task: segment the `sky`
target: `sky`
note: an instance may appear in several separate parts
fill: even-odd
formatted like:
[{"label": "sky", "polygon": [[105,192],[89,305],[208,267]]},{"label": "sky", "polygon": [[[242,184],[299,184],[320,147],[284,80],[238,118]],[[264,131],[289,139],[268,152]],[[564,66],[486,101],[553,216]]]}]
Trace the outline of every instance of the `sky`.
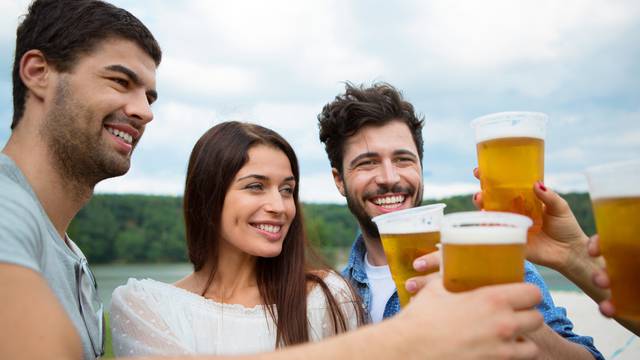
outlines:
[{"label": "sky", "polygon": [[[163,48],[163,60],[157,73],[159,101],[153,105],[154,117],[134,153],[131,170],[125,176],[100,182],[95,192],[181,195],[190,151],[199,137],[211,126],[226,120],[239,120],[257,123],[279,132],[292,144],[300,160],[301,172],[300,194],[304,202],[345,203],[333,184],[328,158],[318,138],[317,115],[325,104],[344,91],[345,80],[361,85],[383,80],[397,87],[425,119],[424,191],[427,200],[475,192],[480,187],[471,170],[477,165],[474,135],[469,123],[476,117],[500,111],[538,111],[550,115],[545,144],[545,184],[558,191],[586,191],[585,167],[640,157],[640,2],[635,0],[499,1],[307,1],[285,0],[255,1],[218,1],[120,0],[111,2],[130,11],[148,26]],[[4,19],[0,25],[0,147],[9,139],[12,113],[11,72],[15,43],[15,29],[28,5],[28,0],[1,0],[0,9]]]}]

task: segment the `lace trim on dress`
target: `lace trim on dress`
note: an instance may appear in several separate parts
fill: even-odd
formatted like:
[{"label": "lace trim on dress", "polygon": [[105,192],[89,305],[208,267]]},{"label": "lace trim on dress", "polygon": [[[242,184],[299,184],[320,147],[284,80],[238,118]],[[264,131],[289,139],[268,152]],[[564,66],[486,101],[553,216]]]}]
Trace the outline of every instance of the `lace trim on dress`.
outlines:
[{"label": "lace trim on dress", "polygon": [[248,315],[263,316],[267,310],[265,305],[259,304],[251,308],[246,307],[240,304],[235,304],[221,303],[167,283],[165,283],[148,278],[139,280],[130,278],[126,286],[130,286],[144,291],[155,290],[159,292],[162,296],[166,296],[166,292],[173,292],[177,297],[202,307],[211,308],[215,310],[223,310],[226,315]]}]

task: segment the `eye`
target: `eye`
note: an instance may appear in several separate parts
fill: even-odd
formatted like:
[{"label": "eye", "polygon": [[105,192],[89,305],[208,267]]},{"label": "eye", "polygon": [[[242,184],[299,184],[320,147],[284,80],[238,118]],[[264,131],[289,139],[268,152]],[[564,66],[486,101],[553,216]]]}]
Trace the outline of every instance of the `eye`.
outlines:
[{"label": "eye", "polygon": [[409,157],[399,157],[401,158],[397,158],[396,161],[397,163],[406,164],[411,164],[415,162],[413,158]]},{"label": "eye", "polygon": [[259,183],[252,183],[245,186],[245,189],[256,192],[261,191],[265,188],[264,187],[263,184]]},{"label": "eye", "polygon": [[292,196],[294,192],[294,187],[289,185],[287,185],[280,188],[280,192],[288,196]]},{"label": "eye", "polygon": [[358,163],[357,166],[358,167],[366,167],[373,166],[377,164],[377,161],[372,159],[367,159],[369,160],[364,160]]},{"label": "eye", "polygon": [[110,78],[110,80],[114,82],[123,87],[127,88],[129,85],[129,81],[126,79],[117,77]]}]

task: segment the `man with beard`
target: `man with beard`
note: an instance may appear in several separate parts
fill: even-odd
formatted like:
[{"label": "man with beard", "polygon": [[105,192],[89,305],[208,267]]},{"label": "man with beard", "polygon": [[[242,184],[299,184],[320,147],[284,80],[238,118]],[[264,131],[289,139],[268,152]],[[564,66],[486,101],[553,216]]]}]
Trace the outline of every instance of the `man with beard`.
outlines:
[{"label": "man with beard", "polygon": [[[132,152],[153,115],[150,106],[156,100],[155,73],[161,58],[161,50],[149,30],[127,11],[97,0],[35,0],[18,28],[13,71],[14,112],[11,135],[0,157],[0,359],[93,359],[101,355],[105,336],[101,302],[97,295],[95,280],[82,253],[66,234],[69,223],[91,196],[96,182],[124,174],[129,169]],[[532,342],[514,340],[540,326],[542,318],[532,307],[540,301],[540,292],[533,286],[521,284],[502,286],[457,296],[445,292],[439,279],[424,277],[427,284],[403,315],[389,322],[317,343],[252,357],[246,359],[309,359],[342,358],[376,360],[397,357],[408,359],[494,358],[499,355],[522,359],[534,358],[538,350]],[[451,339],[448,330],[457,328],[469,329],[466,336]],[[436,331],[425,331],[427,324],[436,321],[444,325]]]},{"label": "man with beard", "polygon": [[[350,280],[360,294],[371,321],[375,323],[392,316],[400,311],[398,294],[389,270],[377,227],[371,220],[374,216],[417,206],[422,202],[423,182],[422,178],[423,140],[422,136],[423,120],[416,115],[412,104],[404,100],[400,92],[390,85],[382,83],[369,87],[357,86],[347,83],[345,92],[326,105],[318,116],[321,141],[324,145],[331,164],[334,181],[340,193],[346,197],[348,206],[360,225],[361,234],[357,236],[343,275]],[[576,335],[564,309],[555,307],[545,283],[533,265],[527,261],[525,280],[538,286],[543,294],[543,302],[538,306],[548,326],[544,326],[530,337],[550,358],[602,358],[602,356],[594,346],[592,338]]]},{"label": "man with beard", "polygon": [[[136,18],[126,11],[100,1],[43,0],[33,2],[17,31],[13,76],[14,110],[11,135],[0,156],[0,274],[2,293],[1,316],[3,320],[0,350],[0,358],[38,357],[43,358],[64,358],[80,350],[84,358],[95,358],[101,354],[104,337],[102,306],[96,292],[95,282],[82,253],[65,233],[72,219],[91,197],[95,184],[104,179],[122,175],[128,171],[132,152],[153,115],[150,106],[156,99],[155,74],[161,59],[160,47],[148,29]],[[45,351],[44,356],[38,356],[36,351]]]}]

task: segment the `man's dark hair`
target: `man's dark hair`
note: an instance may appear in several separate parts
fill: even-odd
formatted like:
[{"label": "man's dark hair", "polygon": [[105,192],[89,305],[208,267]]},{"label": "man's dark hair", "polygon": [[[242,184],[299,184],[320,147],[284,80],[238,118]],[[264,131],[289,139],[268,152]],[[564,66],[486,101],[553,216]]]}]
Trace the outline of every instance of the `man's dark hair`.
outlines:
[{"label": "man's dark hair", "polygon": [[344,144],[347,139],[355,134],[363,127],[368,125],[381,126],[395,120],[401,121],[407,125],[412,135],[421,161],[423,156],[423,140],[422,136],[423,118],[416,115],[412,104],[404,100],[401,93],[392,86],[386,83],[374,83],[371,87],[357,86],[347,82],[345,86],[345,94],[336,96],[334,100],[324,106],[322,111],[318,116],[320,132],[320,141],[323,142],[332,167],[343,173],[342,165],[344,148]]},{"label": "man's dark hair", "polygon": [[118,38],[132,41],[151,57],[158,67],[162,56],[160,47],[148,28],[138,19],[127,11],[102,1],[94,0],[37,0],[32,2],[26,15],[17,29],[16,45],[13,69],[13,93],[14,111],[11,129],[14,129],[18,122],[23,117],[27,93],[27,89],[20,77],[20,60],[27,51],[34,49],[42,51],[47,61],[59,72],[70,72],[80,57],[90,53],[103,41],[112,38]]}]

